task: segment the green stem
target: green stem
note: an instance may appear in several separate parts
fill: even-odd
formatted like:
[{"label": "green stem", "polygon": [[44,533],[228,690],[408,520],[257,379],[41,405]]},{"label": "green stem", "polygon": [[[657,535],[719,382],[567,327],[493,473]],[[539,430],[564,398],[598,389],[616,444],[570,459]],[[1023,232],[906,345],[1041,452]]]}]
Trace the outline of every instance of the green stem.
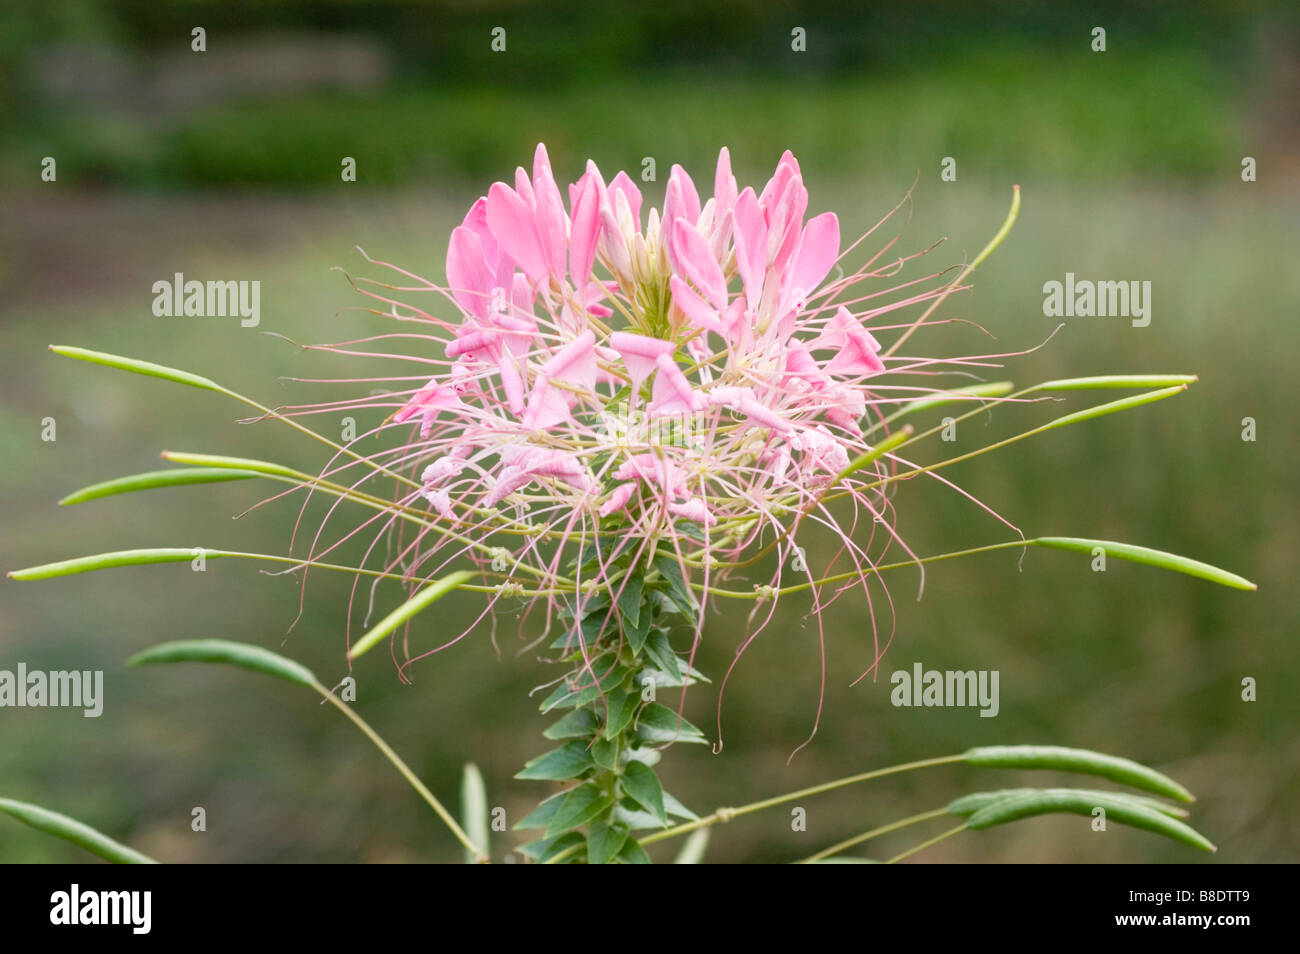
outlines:
[{"label": "green stem", "polygon": [[473,855],[476,862],[486,863],[488,859],[482,849],[476,846],[452,815],[414,773],[410,768],[364,719],[321,684],[316,683],[314,687],[323,697],[337,708],[363,732],[442,820],[465,849]]},{"label": "green stem", "polygon": [[935,818],[947,815],[947,808],[945,807],[907,817],[837,843],[810,856],[796,863],[803,864],[813,863],[840,853],[845,850],[870,840],[878,836]]},{"label": "green stem", "polygon": [[923,850],[966,830],[968,826],[963,823],[908,850],[890,859],[886,864],[894,864]]},{"label": "green stem", "polygon": [[861,782],[918,769],[960,762],[965,758],[964,753],[904,763],[836,780],[734,808],[720,808],[708,816],[639,838],[643,846],[737,817],[802,798],[816,795]]}]

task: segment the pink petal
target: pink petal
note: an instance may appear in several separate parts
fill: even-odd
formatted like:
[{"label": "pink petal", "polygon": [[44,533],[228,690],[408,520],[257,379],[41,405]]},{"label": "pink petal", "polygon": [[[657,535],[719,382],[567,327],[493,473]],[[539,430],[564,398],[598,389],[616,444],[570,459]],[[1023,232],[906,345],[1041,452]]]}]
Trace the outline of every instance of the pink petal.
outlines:
[{"label": "pink petal", "polygon": [[677,275],[671,275],[670,280],[670,289],[674,303],[686,316],[693,327],[724,334],[725,329],[719,317],[718,311],[702,298]]},{"label": "pink petal", "polygon": [[840,236],[838,220],[834,213],[825,213],[810,220],[805,227],[786,274],[783,302],[788,306],[807,299],[821,284],[839,256]]},{"label": "pink petal", "polygon": [[595,255],[597,235],[600,223],[599,214],[600,197],[597,182],[588,175],[584,177],[573,203],[570,243],[570,272],[573,283],[580,293],[584,291],[590,280]]},{"label": "pink petal", "polygon": [[737,268],[742,280],[748,306],[751,311],[756,311],[761,298],[766,268],[767,228],[752,189],[747,187],[737,199],[733,226]]},{"label": "pink petal", "polygon": [[536,202],[536,221],[542,248],[553,276],[562,277],[566,266],[566,220],[561,195],[554,179],[544,145],[539,143],[535,154],[533,183]]},{"label": "pink petal", "polygon": [[704,295],[718,311],[727,305],[727,288],[723,272],[708,243],[695,227],[680,219],[673,223],[674,241],[674,251],[685,275]]},{"label": "pink petal", "polygon": [[609,340],[610,346],[620,354],[632,380],[632,388],[638,391],[642,383],[656,367],[655,362],[660,355],[668,355],[675,349],[672,342],[627,332],[613,332]]},{"label": "pink petal", "polygon": [[469,228],[461,226],[453,230],[449,243],[446,265],[449,288],[455,300],[465,312],[480,318],[485,318],[490,305],[494,276],[487,267],[481,237]]},{"label": "pink petal", "polygon": [[492,234],[505,254],[523,271],[534,284],[538,284],[548,274],[547,260],[543,250],[533,211],[520,195],[501,183],[495,183],[489,191],[486,212],[487,221]]},{"label": "pink petal", "polygon": [[591,330],[586,330],[547,361],[542,370],[542,376],[550,379],[563,381],[576,386],[591,389],[595,386],[597,368],[595,350],[595,336]]},{"label": "pink petal", "polygon": [[608,499],[599,507],[599,516],[605,517],[624,508],[636,489],[636,485],[632,483],[619,484],[611,493]]},{"label": "pink petal", "polygon": [[653,400],[649,409],[652,413],[663,414],[702,411],[707,404],[704,396],[692,388],[679,367],[668,355],[660,355],[656,360],[657,372],[652,394]]},{"label": "pink petal", "polygon": [[[625,172],[620,171],[609,184],[609,192],[614,193],[620,193],[626,198],[635,228],[640,231],[642,197],[638,188]],[[614,199],[611,194],[610,201],[612,207]]]}]

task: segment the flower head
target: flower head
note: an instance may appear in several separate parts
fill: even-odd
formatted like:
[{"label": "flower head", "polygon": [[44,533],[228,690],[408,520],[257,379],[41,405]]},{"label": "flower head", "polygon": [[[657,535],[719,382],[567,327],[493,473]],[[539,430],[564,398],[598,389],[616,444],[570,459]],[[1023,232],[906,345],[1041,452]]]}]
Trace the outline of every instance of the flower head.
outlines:
[{"label": "flower head", "polygon": [[[876,257],[845,275],[839,220],[831,211],[809,216],[810,199],[797,160],[787,151],[762,189],[739,188],[723,148],[707,199],[682,167],[672,167],[662,208],[647,210],[638,186],[623,172],[607,183],[594,163],[562,193],[543,145],[538,145],[531,174],[517,169],[513,185],[498,181],[473,204],[448,241],[445,287],[427,282],[405,290],[442,294],[456,306],[454,321],[373,290],[393,317],[426,327],[419,355],[392,355],[437,370],[403,395],[385,427],[418,424],[418,432],[399,448],[372,456],[387,470],[405,473],[394,507],[428,509],[429,526],[387,559],[413,581],[427,579],[469,557],[496,587],[492,602],[519,595],[572,611],[595,593],[618,594],[633,568],[672,565],[690,592],[703,597],[773,556],[771,574],[729,593],[754,598],[757,633],[783,589],[811,590],[815,612],[846,587],[866,587],[870,569],[889,548],[902,548],[882,476],[899,461],[888,453],[858,467],[889,434],[888,409],[934,391],[914,377],[940,371],[937,361],[889,355],[875,336],[884,315],[946,293],[933,275],[892,288],[885,282],[905,260]],[[802,539],[825,531],[854,572],[830,579],[807,566]],[[707,600],[700,598],[694,622],[698,638]]]}]

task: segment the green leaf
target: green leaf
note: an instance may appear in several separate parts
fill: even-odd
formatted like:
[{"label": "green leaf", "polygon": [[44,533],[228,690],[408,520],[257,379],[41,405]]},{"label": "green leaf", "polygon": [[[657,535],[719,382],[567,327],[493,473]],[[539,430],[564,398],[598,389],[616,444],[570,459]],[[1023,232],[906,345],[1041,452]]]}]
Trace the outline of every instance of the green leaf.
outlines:
[{"label": "green leaf", "polygon": [[638,841],[629,837],[616,857],[620,862],[630,864],[649,864],[653,862]]},{"label": "green leaf", "polygon": [[1100,547],[1108,557],[1114,557],[1171,570],[1207,580],[1236,589],[1254,591],[1258,588],[1255,584],[1237,575],[1211,565],[1167,552],[1140,546],[1109,541],[1067,537],[1038,537],[1029,542],[1042,547],[1091,554],[1095,548]]},{"label": "green leaf", "polygon": [[598,683],[592,681],[591,674],[585,669],[579,673],[578,689],[570,688],[567,680],[561,683],[542,703],[540,708],[543,713],[548,712],[556,708],[566,708],[585,705],[594,700],[603,693],[607,693],[624,682],[630,672],[625,666],[617,665],[607,671],[603,668],[610,657],[603,657],[592,662],[592,670],[598,673],[604,672]]},{"label": "green leaf", "polygon": [[1196,799],[1185,788],[1167,776],[1131,760],[1082,749],[1053,746],[1022,745],[1018,746],[990,746],[973,748],[964,753],[963,758],[968,764],[992,768],[1032,770],[1050,770],[1086,774],[1104,778],[1182,802],[1191,802]]},{"label": "green leaf", "polygon": [[[470,839],[486,856],[489,848],[489,813],[484,782],[480,771],[474,763],[466,763],[463,770],[461,790],[462,825]],[[465,855],[467,863],[478,863],[483,859],[466,849]]]},{"label": "green leaf", "polygon": [[1104,809],[1108,820],[1150,831],[1211,853],[1217,849],[1203,836],[1185,824],[1163,813],[1121,797],[1114,797],[1109,793],[1080,791],[1069,789],[1046,789],[1009,797],[986,806],[973,813],[966,824],[968,828],[980,830],[1034,816],[1051,813],[1071,813],[1091,817],[1097,807]]},{"label": "green leaf", "polygon": [[649,703],[642,712],[638,720],[638,737],[647,741],[658,742],[705,742],[702,732],[688,720],[679,717],[675,711],[659,703]]},{"label": "green leaf", "polygon": [[637,685],[643,687],[653,681],[657,689],[682,687],[694,685],[698,682],[708,683],[710,681],[698,670],[693,667],[687,668],[685,675],[679,670],[675,676],[653,666],[648,666],[637,672]]},{"label": "green leaf", "polygon": [[620,588],[617,600],[619,611],[624,622],[630,629],[638,627],[642,606],[642,598],[644,579],[640,573],[630,573],[622,582],[613,585]]},{"label": "green leaf", "polygon": [[102,482],[85,487],[66,496],[57,502],[62,506],[73,505],[109,496],[154,488],[249,479],[260,475],[250,471],[218,468],[177,468],[166,470],[143,473]]},{"label": "green leaf", "polygon": [[612,772],[617,766],[619,746],[616,741],[603,738],[599,738],[590,745],[589,750],[593,761],[600,767]]},{"label": "green leaf", "polygon": [[226,664],[261,673],[321,691],[325,691],[311,671],[300,663],[254,645],[218,639],[168,641],[131,656],[126,665],[133,666],[172,663],[198,662]]},{"label": "green leaf", "polygon": [[654,558],[653,564],[667,584],[666,594],[673,605],[681,612],[689,617],[695,617],[698,612],[698,606],[683,578],[681,568],[673,555],[661,553]]},{"label": "green leaf", "polygon": [[580,742],[571,742],[559,748],[552,750],[529,761],[521,771],[515,775],[516,779],[555,781],[562,781],[577,777],[587,770],[594,768],[594,764],[584,744]]},{"label": "green leaf", "polygon": [[0,810],[31,827],[73,843],[113,863],[126,864],[155,864],[154,860],[114,840],[81,822],[62,814],[28,803],[0,797]]},{"label": "green leaf", "polygon": [[[1052,789],[1016,788],[968,794],[953,800],[946,808],[948,814],[958,817],[965,817],[973,814],[986,806],[1005,799],[1045,791],[1057,791]],[[1185,818],[1190,814],[1187,810],[1150,797],[1120,792],[1108,792],[1080,789],[1069,789],[1085,795],[1100,795],[1127,800],[1139,806],[1152,809],[1174,818]]]},{"label": "green leaf", "polygon": [[641,810],[629,799],[625,799],[613,809],[613,820],[633,831],[642,830],[660,829],[664,827],[655,816],[648,812]]},{"label": "green leaf", "polygon": [[151,548],[117,551],[92,555],[8,572],[9,577],[16,580],[38,580],[117,567],[191,561],[201,552],[205,559],[214,559],[227,555],[225,552],[200,548]]},{"label": "green leaf", "polygon": [[456,571],[430,583],[391,612],[387,616],[360,639],[348,652],[348,660],[355,660],[392,633],[400,626],[463,583],[472,578],[474,574],[468,571]]},{"label": "green leaf", "polygon": [[629,835],[628,829],[620,824],[609,825],[603,822],[593,822],[588,833],[588,864],[607,864],[616,856],[623,847]]},{"label": "green leaf", "polygon": [[626,727],[636,714],[640,701],[640,693],[633,691],[626,691],[619,693],[615,693],[608,697],[608,713],[604,733],[605,739],[615,739]]},{"label": "green leaf", "polygon": [[699,816],[686,807],[677,799],[665,790],[663,794],[664,803],[667,813],[672,816],[692,821],[698,820]]},{"label": "green leaf", "polygon": [[628,763],[622,776],[623,790],[634,801],[657,818],[662,825],[666,825],[668,820],[664,802],[664,793],[660,782],[652,769],[641,762],[634,761]]},{"label": "green leaf", "polygon": [[601,792],[595,782],[589,781],[570,789],[565,795],[546,829],[546,836],[551,837],[583,825],[607,811],[613,804],[614,800],[612,796]]},{"label": "green leaf", "polygon": [[625,634],[633,654],[639,656],[651,631],[653,621],[651,608],[647,606],[640,614],[635,625],[625,626]]},{"label": "green leaf", "polygon": [[705,827],[696,830],[690,834],[674,859],[673,864],[698,864],[702,862],[711,834],[711,829]]},{"label": "green leaf", "polygon": [[656,629],[650,635],[645,644],[645,652],[654,663],[663,671],[674,678],[679,677],[681,672],[680,663],[677,655],[672,648],[667,634],[661,629]]},{"label": "green leaf", "polygon": [[[583,845],[586,837],[580,832],[567,832],[553,838],[544,838],[520,846],[516,851],[541,863],[571,848]],[[575,859],[581,856],[581,852],[574,852],[568,857]]]},{"label": "green leaf", "polygon": [[191,373],[152,363],[72,346],[50,345],[48,350],[57,354],[138,374],[156,377],[204,389],[219,391],[225,390],[211,380]]},{"label": "green leaf", "polygon": [[543,732],[544,737],[553,740],[557,740],[577,738],[588,738],[594,735],[600,722],[597,717],[590,709],[580,708],[570,712]]},{"label": "green leaf", "polygon": [[540,829],[546,829],[554,817],[567,792],[560,792],[545,799],[531,812],[513,826],[515,830]]}]

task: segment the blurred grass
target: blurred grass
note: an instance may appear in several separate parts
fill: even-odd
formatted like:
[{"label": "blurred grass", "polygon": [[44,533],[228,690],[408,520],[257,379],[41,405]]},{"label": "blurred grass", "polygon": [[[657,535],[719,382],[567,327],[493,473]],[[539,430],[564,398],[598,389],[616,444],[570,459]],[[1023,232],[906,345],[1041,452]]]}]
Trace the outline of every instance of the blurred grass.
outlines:
[{"label": "blurred grass", "polygon": [[[108,183],[148,189],[191,187],[337,187],[342,157],[355,157],[361,182],[389,186],[448,176],[474,181],[493,176],[545,138],[555,151],[577,150],[601,163],[639,169],[641,156],[669,157],[697,169],[713,159],[722,143],[741,156],[762,153],[778,142],[826,174],[880,176],[901,170],[931,172],[943,156],[959,157],[959,173],[980,175],[1011,169],[1023,178],[1056,177],[1101,181],[1152,176],[1171,181],[1215,176],[1237,166],[1246,119],[1238,110],[1239,80],[1178,49],[1140,57],[1051,52],[1006,43],[967,51],[919,70],[891,71],[852,78],[746,78],[689,71],[608,77],[576,94],[541,87],[399,86],[374,96],[325,93],[313,96],[239,102],[161,120],[73,108],[41,112],[15,144],[14,166],[33,167],[46,155],[59,156],[61,176],[71,183]],[[718,110],[718,102],[753,102],[755,109]]]}]

